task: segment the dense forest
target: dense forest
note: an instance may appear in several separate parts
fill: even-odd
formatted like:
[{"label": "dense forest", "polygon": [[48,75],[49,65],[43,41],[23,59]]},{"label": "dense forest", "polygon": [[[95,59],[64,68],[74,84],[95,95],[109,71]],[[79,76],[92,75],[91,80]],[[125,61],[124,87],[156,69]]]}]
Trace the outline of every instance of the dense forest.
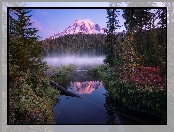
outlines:
[{"label": "dense forest", "polygon": [[140,9],[123,9],[123,18],[127,21],[123,24],[126,28],[127,32],[123,31],[121,35],[121,41],[118,41],[114,34],[115,30],[117,30],[119,26],[119,22],[118,15],[119,11],[116,9],[107,9],[108,18],[107,35],[105,40],[106,52],[106,58],[103,62],[107,65],[102,65],[90,69],[89,73],[93,75],[102,77],[102,81],[103,81],[106,88],[114,100],[119,102],[125,106],[136,111],[147,112],[162,117],[164,121],[166,121],[167,113],[166,104],[167,106],[167,66],[166,68],[167,60],[167,13],[167,8],[157,9],[152,13],[152,10],[148,9]]},{"label": "dense forest", "polygon": [[[104,62],[106,65],[100,67],[95,71],[102,79],[106,88],[113,97],[114,100],[117,100],[126,106],[132,109],[142,111],[142,110],[161,115],[166,119],[167,87],[167,78],[166,80],[167,72],[166,62],[167,60],[167,54],[166,50],[167,46],[166,34],[167,22],[167,8],[156,9],[153,14],[150,9],[123,9],[123,18],[126,20],[125,25],[127,32],[124,31],[116,35],[114,33],[119,26],[118,13],[117,9],[107,9],[108,18],[106,35],[98,34],[84,34],[68,35],[58,38],[39,41],[39,36],[36,35],[38,30],[29,27],[33,24],[30,21],[31,15],[28,15],[31,10],[23,9],[11,9],[8,11],[9,15],[9,45],[8,51],[9,63],[9,124],[54,124],[54,116],[52,109],[56,102],[52,97],[59,96],[59,91],[55,90],[49,83],[50,79],[43,73],[49,68],[43,61],[43,56],[75,55],[81,56],[85,54],[95,56],[106,55]],[[56,78],[55,80],[62,82],[67,78],[74,68],[65,67],[57,70],[57,73],[53,74],[52,78]]]},{"label": "dense forest", "polygon": [[106,59],[103,61],[109,66],[107,71],[103,72],[99,72],[103,78],[103,80],[108,89],[110,93],[112,93],[114,99],[117,100],[126,106],[132,109],[142,111],[151,111],[151,113],[155,113],[164,117],[164,120],[166,120],[167,112],[166,114],[167,94],[167,69],[166,65],[167,59],[167,20],[167,8],[155,9],[139,9],[123,9],[123,17],[126,21],[124,24],[127,30],[126,34],[122,33],[122,41],[119,43],[112,43],[117,41],[113,34],[119,25],[118,21],[118,13],[117,9],[107,9],[108,17],[108,26],[107,37],[105,43],[108,50],[106,54]]},{"label": "dense forest", "polygon": [[53,39],[47,39],[43,41],[42,42],[44,50],[44,56],[52,56],[69,55],[75,55],[80,56],[84,55],[99,56],[104,55],[105,49],[105,39],[106,35],[104,34],[68,34],[68,35],[61,37],[60,37]]},{"label": "dense forest", "polygon": [[44,50],[44,56],[51,56],[68,55],[74,55],[81,56],[87,54],[85,55],[97,56],[104,55],[105,45],[105,39],[106,35],[102,34],[68,34],[68,35],[61,37],[60,37],[53,39],[47,39],[42,42]]},{"label": "dense forest", "polygon": [[55,97],[60,95],[59,91],[55,89],[50,85],[49,78],[45,75],[44,70],[45,72],[48,68],[45,62],[42,61],[43,57],[43,53],[40,41],[39,40],[40,37],[36,35],[38,31],[36,28],[31,28],[32,23],[30,22],[31,16],[29,14],[32,10],[16,8],[18,9],[8,9],[9,16],[8,21],[9,19],[9,33],[8,40],[9,38],[8,48],[9,68],[8,66],[9,72],[9,85],[8,89],[9,99],[9,109],[8,114],[9,112],[8,123],[11,124],[54,124],[54,115],[52,109],[56,102]]},{"label": "dense forest", "polygon": [[[48,38],[44,40],[41,41],[44,54],[44,57],[49,57],[58,56],[69,55],[84,56],[82,55],[97,56],[104,56],[107,51],[105,43],[106,35],[107,34],[69,34],[62,37],[54,38],[55,39]],[[150,31],[146,30],[142,30],[142,33],[140,33],[140,31],[135,33],[136,39],[135,37],[136,41],[142,42],[140,43],[142,44],[137,44],[135,47],[135,49],[139,55],[140,54],[149,54],[149,52],[155,52],[153,47],[150,43],[151,36]],[[159,43],[161,41],[166,41],[166,40],[162,32],[167,32],[164,30],[162,30],[159,28],[155,29],[154,28],[154,33],[157,37],[158,35],[157,43]],[[122,32],[118,32],[117,34],[114,34],[116,41],[115,43],[121,43],[122,36]],[[144,36],[143,39],[141,38],[140,34]],[[126,35],[126,34],[127,33],[123,34]],[[165,40],[160,40],[163,39]],[[141,51],[140,49],[141,47]]]}]

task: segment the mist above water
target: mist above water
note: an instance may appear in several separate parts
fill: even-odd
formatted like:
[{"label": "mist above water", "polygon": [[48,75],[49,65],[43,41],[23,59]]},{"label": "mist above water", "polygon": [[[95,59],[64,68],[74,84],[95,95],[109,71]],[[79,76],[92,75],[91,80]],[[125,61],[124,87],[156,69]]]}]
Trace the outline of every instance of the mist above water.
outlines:
[{"label": "mist above water", "polygon": [[47,62],[47,65],[52,66],[54,67],[52,68],[54,68],[58,67],[62,65],[66,65],[73,64],[77,66],[94,66],[98,65],[103,64],[103,60],[105,59],[105,56],[95,57],[91,57],[85,56],[81,57],[75,56],[62,56],[58,57],[46,57],[45,56],[44,61]]}]

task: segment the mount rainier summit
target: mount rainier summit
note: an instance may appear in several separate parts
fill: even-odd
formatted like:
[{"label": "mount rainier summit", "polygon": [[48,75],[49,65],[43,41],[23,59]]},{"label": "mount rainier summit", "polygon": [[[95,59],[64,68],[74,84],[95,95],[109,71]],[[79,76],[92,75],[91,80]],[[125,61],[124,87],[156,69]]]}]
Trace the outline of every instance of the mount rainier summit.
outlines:
[{"label": "mount rainier summit", "polygon": [[94,24],[90,19],[84,19],[82,20],[76,20],[73,24],[63,31],[61,31],[57,33],[52,36],[48,37],[50,38],[54,38],[63,36],[69,34],[76,34],[80,33],[87,34],[96,34],[101,33],[99,34],[104,34],[104,30],[107,28],[101,28],[98,24]]}]

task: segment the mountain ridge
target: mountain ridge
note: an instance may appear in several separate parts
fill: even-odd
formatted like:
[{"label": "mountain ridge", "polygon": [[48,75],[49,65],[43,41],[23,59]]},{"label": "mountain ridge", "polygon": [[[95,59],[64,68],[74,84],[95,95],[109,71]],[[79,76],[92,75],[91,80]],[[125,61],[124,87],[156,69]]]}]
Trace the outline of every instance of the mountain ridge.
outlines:
[{"label": "mountain ridge", "polygon": [[58,32],[52,36],[47,37],[50,38],[54,39],[55,38],[64,36],[68,34],[80,34],[78,33],[83,34],[105,34],[104,30],[107,28],[101,28],[99,24],[95,24],[89,19],[85,19],[79,20],[80,19],[76,20],[67,28],[63,31]]}]

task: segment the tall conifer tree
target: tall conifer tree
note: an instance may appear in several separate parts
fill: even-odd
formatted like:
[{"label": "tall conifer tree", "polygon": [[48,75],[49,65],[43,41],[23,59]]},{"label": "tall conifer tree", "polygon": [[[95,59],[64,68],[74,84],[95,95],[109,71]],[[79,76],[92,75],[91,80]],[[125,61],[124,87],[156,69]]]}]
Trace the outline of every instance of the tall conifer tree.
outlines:
[{"label": "tall conifer tree", "polygon": [[9,54],[10,74],[11,79],[16,76],[12,76],[17,74],[20,72],[14,72],[17,71],[21,71],[26,72],[27,69],[30,68],[30,70],[40,71],[43,68],[45,68],[45,63],[42,62],[42,49],[41,44],[39,41],[39,36],[36,35],[37,31],[36,29],[31,27],[32,25],[31,20],[30,22],[31,15],[27,15],[32,11],[27,9],[23,9],[17,8],[19,9],[10,9],[9,12]]},{"label": "tall conifer tree", "polygon": [[[107,27],[108,29],[106,31],[107,35],[106,40],[106,59],[104,61],[105,63],[110,65],[111,66],[119,65],[120,63],[120,59],[119,55],[120,49],[119,43],[116,43],[116,36],[114,32],[115,32],[117,28],[118,30],[118,27],[120,27],[118,23],[119,23],[119,20],[117,20],[118,14],[119,11],[115,9],[107,9],[107,14],[108,14],[107,18],[110,20],[107,22]],[[115,48],[116,46],[116,50]]]}]

